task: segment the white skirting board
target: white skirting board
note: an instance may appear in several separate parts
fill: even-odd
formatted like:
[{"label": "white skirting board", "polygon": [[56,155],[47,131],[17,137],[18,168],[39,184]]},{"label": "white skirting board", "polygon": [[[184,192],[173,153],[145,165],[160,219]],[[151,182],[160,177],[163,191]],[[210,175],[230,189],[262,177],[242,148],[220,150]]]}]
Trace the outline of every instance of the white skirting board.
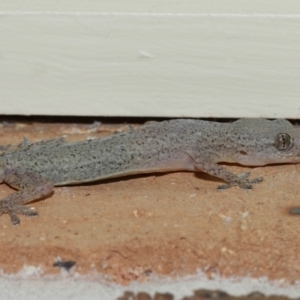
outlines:
[{"label": "white skirting board", "polygon": [[238,0],[196,1],[186,1],[180,4],[164,0],[146,1],[59,1],[20,1],[12,0],[0,5],[0,114],[37,115],[111,116],[164,117],[237,117],[300,118],[300,1],[242,1]]}]

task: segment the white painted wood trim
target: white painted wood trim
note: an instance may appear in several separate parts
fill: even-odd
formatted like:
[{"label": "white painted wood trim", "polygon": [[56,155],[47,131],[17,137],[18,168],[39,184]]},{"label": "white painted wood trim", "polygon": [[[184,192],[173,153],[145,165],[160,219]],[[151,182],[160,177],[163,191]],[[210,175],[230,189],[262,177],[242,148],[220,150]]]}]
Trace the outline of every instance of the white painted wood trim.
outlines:
[{"label": "white painted wood trim", "polygon": [[155,1],[49,1],[45,3],[38,1],[25,2],[13,0],[0,5],[0,114],[43,115],[142,116],[151,117],[269,117],[300,118],[300,1],[241,1],[237,0],[223,1],[187,1],[177,4],[165,0]]}]

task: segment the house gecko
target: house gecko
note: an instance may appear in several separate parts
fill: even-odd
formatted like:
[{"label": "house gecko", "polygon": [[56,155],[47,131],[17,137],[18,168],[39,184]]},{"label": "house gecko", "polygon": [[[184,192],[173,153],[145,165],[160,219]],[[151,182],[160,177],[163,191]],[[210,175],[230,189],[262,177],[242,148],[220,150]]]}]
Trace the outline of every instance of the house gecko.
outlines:
[{"label": "house gecko", "polygon": [[20,224],[19,214],[30,216],[36,216],[37,212],[23,205],[29,202],[51,194],[55,186],[78,184],[134,174],[177,171],[184,170],[196,172],[201,171],[224,180],[226,183],[218,187],[219,191],[236,185],[244,189],[252,189],[252,185],[263,181],[263,178],[249,179],[249,172],[236,175],[225,168],[220,162],[233,163],[249,166],[259,166],[276,163],[300,163],[300,132],[287,121],[282,119],[271,121],[263,119],[243,119],[230,123],[221,123],[190,119],[176,119],[174,120],[145,124],[137,129],[103,138],[76,142],[68,142],[62,138],[31,143],[26,140],[18,146],[5,148],[0,155],[0,183],[4,182],[18,191],[0,200],[0,214],[8,213],[14,226]]}]

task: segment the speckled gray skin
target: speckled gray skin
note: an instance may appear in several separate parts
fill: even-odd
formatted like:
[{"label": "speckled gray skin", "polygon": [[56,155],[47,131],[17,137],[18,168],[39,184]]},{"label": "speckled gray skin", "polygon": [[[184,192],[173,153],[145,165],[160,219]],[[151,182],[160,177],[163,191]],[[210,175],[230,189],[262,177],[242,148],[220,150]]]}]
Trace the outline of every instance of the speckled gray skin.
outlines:
[{"label": "speckled gray skin", "polygon": [[238,175],[228,171],[225,167],[216,163],[223,162],[234,162],[244,165],[254,166],[275,163],[295,163],[300,162],[300,133],[288,121],[282,120],[269,121],[262,119],[242,119],[232,123],[220,123],[195,120],[179,119],[146,125],[126,133],[117,134],[106,138],[69,143],[62,139],[43,141],[31,144],[26,140],[17,147],[3,147],[4,151],[0,156],[0,182],[4,182],[19,190],[0,201],[0,214],[9,213],[13,224],[20,224],[17,214],[21,213],[28,216],[36,216],[37,212],[22,205],[33,200],[50,194],[55,186],[76,184],[132,174],[184,170],[205,172],[224,180],[228,183],[218,188],[223,189],[236,185],[242,188],[251,189],[253,183],[261,182],[262,178],[247,180],[249,173]]}]

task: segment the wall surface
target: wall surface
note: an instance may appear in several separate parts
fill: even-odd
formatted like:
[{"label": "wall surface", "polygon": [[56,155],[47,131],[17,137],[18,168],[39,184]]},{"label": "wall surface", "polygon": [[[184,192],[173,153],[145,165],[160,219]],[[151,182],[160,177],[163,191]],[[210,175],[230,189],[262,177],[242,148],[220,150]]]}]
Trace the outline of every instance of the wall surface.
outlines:
[{"label": "wall surface", "polygon": [[156,117],[273,117],[300,118],[300,1],[241,1],[237,0],[195,1],[189,0],[179,3],[164,0],[144,1],[78,1],[29,1],[10,0],[0,4],[0,114],[43,115],[141,116]]}]

